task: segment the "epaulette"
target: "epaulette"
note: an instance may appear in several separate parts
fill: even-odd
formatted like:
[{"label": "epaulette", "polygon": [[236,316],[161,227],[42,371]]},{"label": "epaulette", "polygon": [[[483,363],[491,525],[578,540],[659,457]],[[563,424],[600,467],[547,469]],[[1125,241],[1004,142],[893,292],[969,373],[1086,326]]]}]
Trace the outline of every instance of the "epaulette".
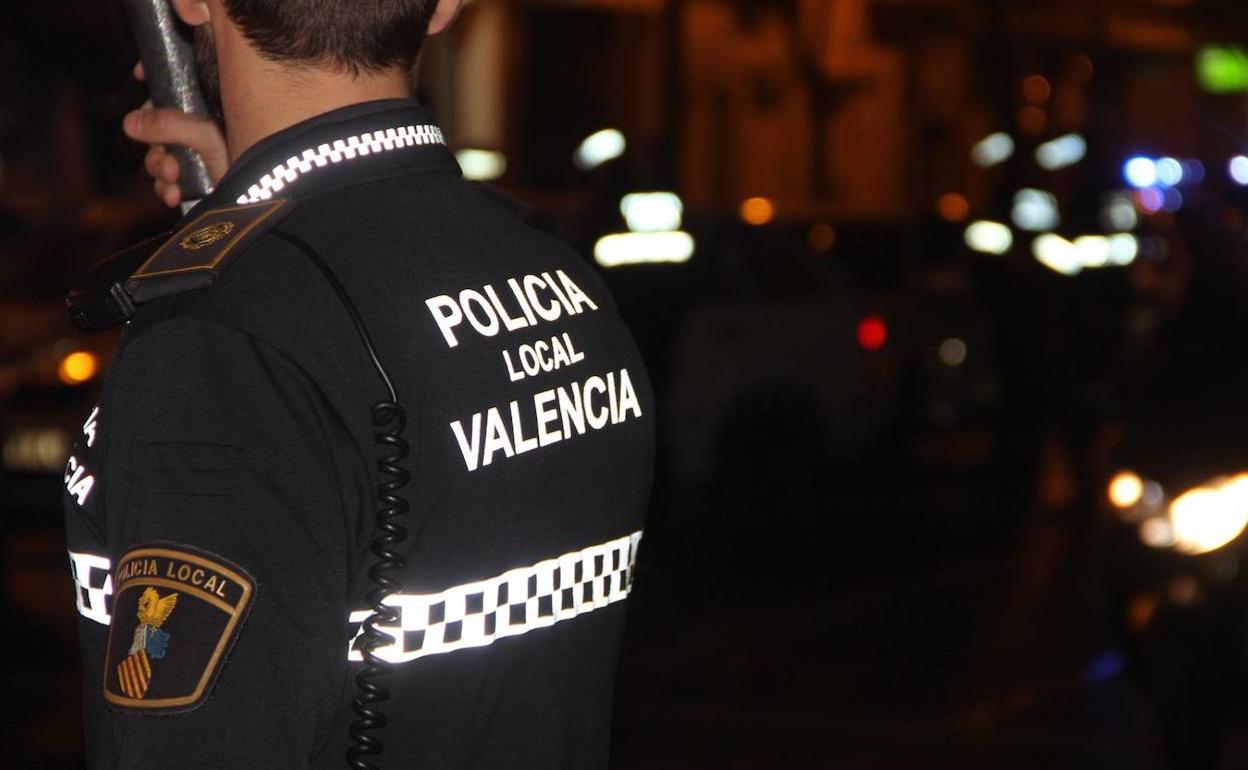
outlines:
[{"label": "epaulette", "polygon": [[102,330],[125,322],[133,315],[137,306],[158,299],[209,286],[255,241],[284,218],[294,206],[288,199],[276,199],[259,203],[225,207],[208,210],[177,230],[142,242],[111,256],[93,270],[66,298],[71,320],[82,331]]}]

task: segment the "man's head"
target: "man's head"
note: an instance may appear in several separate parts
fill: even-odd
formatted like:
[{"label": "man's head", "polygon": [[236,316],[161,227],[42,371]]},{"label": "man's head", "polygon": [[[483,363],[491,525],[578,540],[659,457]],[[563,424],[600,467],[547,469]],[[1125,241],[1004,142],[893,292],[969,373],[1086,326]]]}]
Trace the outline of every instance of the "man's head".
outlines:
[{"label": "man's head", "polygon": [[413,65],[427,36],[441,31],[454,17],[462,0],[172,0],[181,18],[195,29],[199,70],[209,100],[219,106],[219,59],[223,24],[236,31],[262,58],[280,65],[332,69],[358,77],[378,74],[396,68],[408,69]]},{"label": "man's head", "polygon": [[231,20],[262,54],[277,62],[329,64],[355,73],[380,71],[396,66],[410,66],[414,61],[429,31],[430,22],[438,5],[436,0],[218,0]]}]

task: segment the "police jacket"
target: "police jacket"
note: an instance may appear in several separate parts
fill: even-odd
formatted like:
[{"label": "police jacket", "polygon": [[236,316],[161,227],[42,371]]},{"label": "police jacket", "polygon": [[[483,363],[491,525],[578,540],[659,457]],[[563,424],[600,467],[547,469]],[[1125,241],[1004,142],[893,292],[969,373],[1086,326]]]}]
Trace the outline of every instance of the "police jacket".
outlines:
[{"label": "police jacket", "polygon": [[[215,191],[162,240],[125,285],[136,309],[66,470],[66,524],[80,617],[89,768],[340,768],[350,742],[368,592],[375,587],[377,517],[382,486],[407,473],[405,539],[389,548],[396,588],[379,628],[390,639],[376,653],[390,665],[381,764],[409,768],[605,768],[615,665],[652,476],[654,400],[637,351],[600,277],[571,249],[526,225],[512,210],[463,177],[439,130],[415,102],[386,100],[329,113],[271,136],[237,161]],[[353,304],[406,414],[406,457],[384,469],[392,428],[374,425],[372,406],[390,395],[335,280]]]}]

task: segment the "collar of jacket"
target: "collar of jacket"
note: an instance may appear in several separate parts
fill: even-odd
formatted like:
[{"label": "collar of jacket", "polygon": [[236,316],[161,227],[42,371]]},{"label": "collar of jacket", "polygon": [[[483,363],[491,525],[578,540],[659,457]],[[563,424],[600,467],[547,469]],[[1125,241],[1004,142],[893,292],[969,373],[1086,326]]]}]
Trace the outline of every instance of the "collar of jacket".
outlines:
[{"label": "collar of jacket", "polygon": [[314,193],[402,173],[439,170],[459,174],[460,169],[441,131],[426,109],[413,100],[385,100],[357,104],[319,115],[267,137],[238,158],[214,190],[188,213],[188,219],[210,209],[269,201],[279,197],[295,199]]}]

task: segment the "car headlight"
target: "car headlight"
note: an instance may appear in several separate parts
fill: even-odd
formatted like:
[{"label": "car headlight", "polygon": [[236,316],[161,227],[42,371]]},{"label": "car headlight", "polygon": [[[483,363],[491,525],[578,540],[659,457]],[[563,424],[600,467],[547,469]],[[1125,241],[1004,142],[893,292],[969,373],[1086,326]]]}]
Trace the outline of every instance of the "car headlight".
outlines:
[{"label": "car headlight", "polygon": [[1223,547],[1237,538],[1248,526],[1248,473],[1242,473],[1232,477],[1219,479],[1188,491],[1176,498],[1169,506],[1168,516],[1171,526],[1175,549],[1187,555],[1205,554]]}]

